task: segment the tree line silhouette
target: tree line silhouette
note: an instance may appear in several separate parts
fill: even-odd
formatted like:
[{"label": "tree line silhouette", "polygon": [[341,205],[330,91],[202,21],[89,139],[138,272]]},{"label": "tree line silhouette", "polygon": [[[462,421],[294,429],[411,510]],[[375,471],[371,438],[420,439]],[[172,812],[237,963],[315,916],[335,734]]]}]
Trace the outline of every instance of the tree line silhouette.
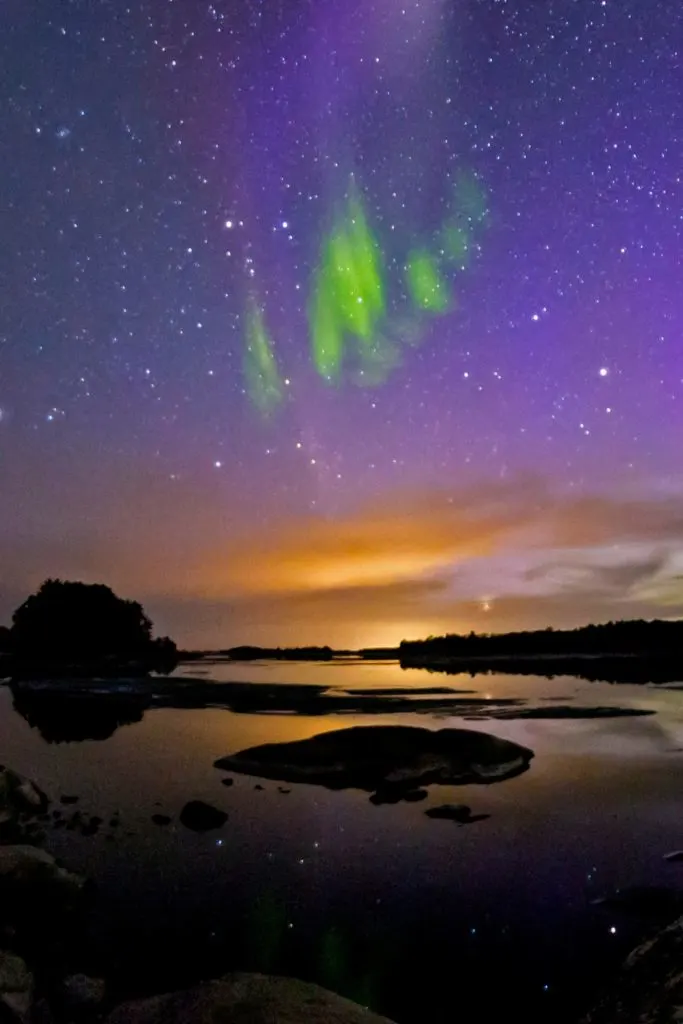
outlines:
[{"label": "tree line silhouette", "polygon": [[584,626],[567,630],[556,630],[551,627],[541,630],[491,634],[487,633],[449,634],[416,641],[402,641],[399,648],[399,660],[406,664],[444,659],[478,659],[514,657],[551,658],[571,656],[594,657],[619,656],[636,656],[642,658],[670,659],[683,657],[683,620],[623,620]]}]

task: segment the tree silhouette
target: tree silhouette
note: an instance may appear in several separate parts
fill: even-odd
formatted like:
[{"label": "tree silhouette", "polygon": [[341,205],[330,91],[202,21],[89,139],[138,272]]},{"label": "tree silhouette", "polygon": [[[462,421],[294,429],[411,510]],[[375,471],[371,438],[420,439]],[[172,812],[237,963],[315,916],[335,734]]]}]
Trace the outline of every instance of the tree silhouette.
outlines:
[{"label": "tree silhouette", "polygon": [[137,663],[148,668],[171,669],[176,659],[176,645],[167,638],[152,640],[152,623],[138,602],[121,599],[107,586],[49,579],[13,613],[11,633],[11,653],[18,664],[75,665],[92,665]]}]

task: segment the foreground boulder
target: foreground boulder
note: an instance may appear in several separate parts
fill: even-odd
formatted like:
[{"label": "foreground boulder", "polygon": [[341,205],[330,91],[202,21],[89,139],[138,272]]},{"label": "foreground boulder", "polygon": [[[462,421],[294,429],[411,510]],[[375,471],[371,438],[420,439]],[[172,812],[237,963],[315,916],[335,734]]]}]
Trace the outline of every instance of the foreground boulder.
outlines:
[{"label": "foreground boulder", "polygon": [[44,812],[49,804],[48,798],[33,782],[10,769],[0,765],[0,827],[15,823],[21,817],[35,816]]},{"label": "foreground boulder", "polygon": [[47,941],[49,935],[54,929],[63,934],[66,928],[66,915],[80,904],[86,880],[61,867],[51,855],[44,850],[28,845],[0,845],[0,927],[15,929],[33,944]]},{"label": "foreground boulder", "polygon": [[392,1024],[389,1020],[314,984],[288,978],[242,973],[238,973],[186,990],[123,1004],[116,1008],[106,1020],[106,1024],[219,1024],[313,1024]]},{"label": "foreground boulder", "polygon": [[353,787],[381,793],[393,788],[413,790],[420,785],[466,783],[491,783],[520,774],[528,768],[534,752],[515,743],[479,731],[460,729],[445,729],[434,731],[422,728],[401,726],[361,726],[327,732],[304,740],[253,747],[217,760],[216,767],[246,774],[290,782],[307,782],[338,789]]},{"label": "foreground boulder", "polygon": [[640,945],[632,952],[602,998],[591,1012],[584,1017],[582,1024],[665,1024],[677,1024],[681,1019],[681,1008],[683,1004],[683,973],[680,968],[683,961],[683,918],[682,917]]},{"label": "foreground boulder", "polygon": [[33,977],[23,959],[11,952],[0,950],[0,1004],[9,1012],[10,1016],[18,1021],[24,1021],[27,1017],[31,1006],[33,995]]},{"label": "foreground boulder", "polygon": [[221,828],[228,819],[228,814],[200,800],[194,800],[185,804],[180,813],[180,821],[184,826],[193,831],[200,832]]},{"label": "foreground boulder", "polygon": [[84,886],[84,879],[59,866],[52,855],[41,849],[27,845],[0,846],[0,885],[7,884],[18,889],[22,886],[37,884],[47,885],[68,892],[78,891]]}]

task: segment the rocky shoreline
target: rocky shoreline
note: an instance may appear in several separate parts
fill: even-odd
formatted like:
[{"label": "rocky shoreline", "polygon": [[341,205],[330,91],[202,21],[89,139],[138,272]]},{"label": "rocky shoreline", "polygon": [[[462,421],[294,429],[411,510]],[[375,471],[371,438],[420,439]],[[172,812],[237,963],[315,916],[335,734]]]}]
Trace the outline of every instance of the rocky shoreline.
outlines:
[{"label": "rocky shoreline", "polygon": [[[86,1024],[103,1021],[113,1024],[158,1024],[220,1021],[249,1022],[278,1021],[304,1024],[393,1024],[388,1019],[312,983],[262,974],[234,973],[178,991],[116,1003],[104,969],[94,977],[77,963],[79,943],[68,941],[78,933],[89,896],[90,881],[62,866],[51,854],[35,844],[42,820],[48,816],[51,799],[30,780],[0,765],[0,1024]],[[180,813],[186,827],[199,831],[220,826],[227,815],[199,801],[190,801]]]},{"label": "rocky shoreline", "polygon": [[[195,983],[182,990],[128,1000],[103,964],[95,964],[82,953],[87,946],[86,918],[94,883],[68,869],[38,844],[45,838],[44,826],[59,821],[78,797],[62,795],[58,807],[50,811],[53,801],[34,782],[0,765],[0,1024],[214,1024],[355,1024],[393,1024],[388,1019],[315,984],[290,978],[239,972]],[[682,905],[678,891],[633,889],[596,902],[639,910],[652,909],[652,935],[639,945],[612,979],[580,1024],[677,1024],[683,1017],[683,916],[671,923]],[[520,749],[499,739],[489,749],[476,733],[466,759],[453,754],[454,731],[445,729],[426,763],[422,754],[416,762],[412,744],[423,737],[399,735],[401,757],[389,773],[389,764],[365,751],[360,775],[335,759],[333,787],[364,784],[382,794],[390,783],[409,788],[400,797],[420,792],[413,787],[437,770],[447,776],[461,773],[471,778],[472,763],[486,774],[503,764],[508,768]],[[330,785],[330,768],[323,755],[337,757],[344,745],[358,746],[354,729],[341,731],[330,748],[329,741],[286,744],[247,750],[216,765],[251,774],[269,761],[265,776]],[[226,814],[200,801],[189,801],[178,818],[190,830],[202,831],[223,826]],[[480,819],[466,805],[443,805],[427,811],[429,817],[464,824]],[[367,728],[367,739],[376,744],[381,727]],[[673,862],[683,857],[681,850],[664,856]],[[169,816],[157,815],[159,826],[171,823]]]}]

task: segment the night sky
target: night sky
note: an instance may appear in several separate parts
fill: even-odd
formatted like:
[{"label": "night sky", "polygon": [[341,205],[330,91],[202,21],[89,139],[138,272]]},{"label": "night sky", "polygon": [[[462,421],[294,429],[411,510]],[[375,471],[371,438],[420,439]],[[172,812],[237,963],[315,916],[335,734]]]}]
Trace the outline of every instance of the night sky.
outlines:
[{"label": "night sky", "polygon": [[143,602],[160,629],[186,644],[217,645],[235,642],[369,644],[449,630],[565,625],[617,617],[683,614],[683,298],[683,106],[680,71],[683,13],[677,0],[147,0],[6,0],[0,48],[0,229],[0,620],[48,575],[104,582]]}]

